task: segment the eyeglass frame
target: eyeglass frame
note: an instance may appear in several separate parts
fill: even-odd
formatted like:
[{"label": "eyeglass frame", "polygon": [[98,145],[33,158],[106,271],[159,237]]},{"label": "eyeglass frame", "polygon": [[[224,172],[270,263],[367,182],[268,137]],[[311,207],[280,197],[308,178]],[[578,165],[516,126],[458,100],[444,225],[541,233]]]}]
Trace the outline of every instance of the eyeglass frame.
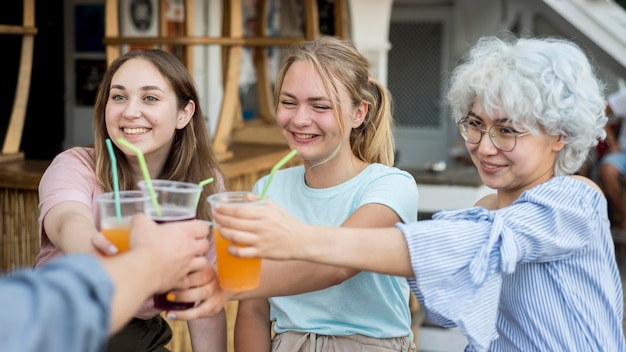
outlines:
[{"label": "eyeglass frame", "polygon": [[[525,136],[531,133],[530,131],[519,133],[521,132],[513,132],[514,142],[512,148],[508,150],[501,148],[494,140],[495,136],[491,134],[491,130],[493,127],[508,128],[514,131],[512,128],[505,126],[495,124],[486,129],[475,128],[480,132],[480,136],[477,142],[472,142],[467,139],[467,131],[469,127],[470,116],[480,118],[479,116],[474,113],[475,112],[470,111],[466,117],[461,119],[457,123],[458,128],[461,135],[466,142],[471,144],[478,145],[482,140],[483,134],[488,134],[490,140],[495,147],[499,150],[505,152],[510,152],[514,150],[517,144],[517,138]],[[468,128],[466,129],[462,126],[467,123]]]}]

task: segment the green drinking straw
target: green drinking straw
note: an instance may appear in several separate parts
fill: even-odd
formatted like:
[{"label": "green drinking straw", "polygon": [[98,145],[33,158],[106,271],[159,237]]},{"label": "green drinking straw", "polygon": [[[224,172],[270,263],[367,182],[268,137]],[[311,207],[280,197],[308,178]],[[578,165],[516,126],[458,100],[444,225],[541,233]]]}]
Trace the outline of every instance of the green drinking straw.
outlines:
[{"label": "green drinking straw", "polygon": [[105,141],[110,158],[111,162],[112,174],[114,194],[115,204],[115,209],[118,222],[122,221],[120,201],[118,180],[117,167],[116,159],[111,140],[108,137]]},{"label": "green drinking straw", "polygon": [[213,182],[215,178],[211,177],[207,179],[200,182],[199,181],[199,186],[202,187],[203,187],[208,184]]},{"label": "green drinking straw", "polygon": [[141,150],[136,147],[121,137],[118,137],[117,141],[118,143],[134,152],[136,155],[142,172],[148,189],[151,196],[156,215],[157,216],[162,216],[162,215],[154,189],[151,180],[144,156]]},{"label": "green drinking straw", "polygon": [[[212,177],[209,178],[204,180],[198,183],[201,188],[208,184],[212,183],[214,180],[214,178]],[[201,192],[203,191],[200,191],[197,198],[197,204],[199,201],[201,196]]]},{"label": "green drinking straw", "polygon": [[277,170],[279,169],[293,157],[297,154],[297,150],[293,149],[284,157],[278,162],[275,164],[271,170],[268,180],[266,183],[264,188],[259,199],[260,202],[264,199],[270,184]]}]

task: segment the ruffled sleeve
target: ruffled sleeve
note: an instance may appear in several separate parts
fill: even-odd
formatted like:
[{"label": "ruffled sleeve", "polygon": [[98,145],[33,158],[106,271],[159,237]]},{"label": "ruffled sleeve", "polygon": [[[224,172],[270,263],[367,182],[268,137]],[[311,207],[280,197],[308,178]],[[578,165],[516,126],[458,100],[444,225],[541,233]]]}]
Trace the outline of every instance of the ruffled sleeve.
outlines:
[{"label": "ruffled sleeve", "polygon": [[467,338],[471,346],[477,351],[488,350],[491,341],[497,337],[496,323],[502,280],[501,274],[512,274],[520,262],[559,260],[572,254],[587,244],[596,222],[589,221],[590,214],[597,213],[599,204],[604,198],[595,190],[578,180],[568,177],[558,177],[523,193],[517,201],[510,206],[496,211],[489,211],[481,207],[451,211],[439,211],[431,220],[395,225],[403,232],[408,245],[415,278],[409,280],[409,284],[432,322],[445,327],[458,326]]}]

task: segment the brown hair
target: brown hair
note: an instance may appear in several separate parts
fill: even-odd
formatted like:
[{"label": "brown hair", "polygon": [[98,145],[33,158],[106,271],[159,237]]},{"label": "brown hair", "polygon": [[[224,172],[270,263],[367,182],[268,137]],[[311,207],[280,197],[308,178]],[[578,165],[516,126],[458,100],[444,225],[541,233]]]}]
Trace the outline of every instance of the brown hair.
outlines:
[{"label": "brown hair", "polygon": [[[212,176],[217,181],[222,181],[221,171],[210,142],[208,127],[199,103],[199,97],[193,80],[186,68],[176,56],[165,51],[157,49],[147,49],[130,51],[114,60],[104,75],[97,92],[94,110],[94,142],[97,180],[105,193],[112,190],[111,164],[109,159],[105,141],[109,136],[106,128],[105,117],[105,110],[108,99],[112,78],[119,68],[126,62],[133,59],[139,59],[151,64],[159,71],[168,82],[177,96],[178,104],[178,109],[182,109],[191,101],[195,102],[195,111],[191,120],[183,129],[176,130],[170,152],[161,174],[157,178],[176,180],[197,183]],[[139,180],[134,177],[127,158],[121,150],[114,146],[118,169],[119,185],[120,189],[138,189],[136,184]],[[210,210],[206,201],[200,201],[198,207],[198,218],[205,219],[210,219]],[[210,194],[215,193],[219,182],[214,182],[204,187],[201,199],[203,200]]]}]

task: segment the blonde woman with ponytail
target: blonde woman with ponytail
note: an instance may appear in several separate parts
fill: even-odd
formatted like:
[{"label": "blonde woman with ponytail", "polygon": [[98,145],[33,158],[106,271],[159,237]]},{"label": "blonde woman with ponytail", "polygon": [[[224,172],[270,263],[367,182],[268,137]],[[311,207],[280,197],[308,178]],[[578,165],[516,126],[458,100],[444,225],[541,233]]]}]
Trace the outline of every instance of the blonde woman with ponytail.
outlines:
[{"label": "blonde woman with ponytail", "polygon": [[[392,133],[391,97],[386,89],[368,74],[369,62],[349,43],[329,36],[291,48],[276,78],[275,93],[276,123],[289,147],[296,150],[304,165],[278,171],[266,195],[303,221],[319,225],[358,227],[382,227],[416,220],[418,195],[415,181],[411,175],[394,167],[394,147]],[[306,276],[312,281],[319,274],[339,278],[335,286],[305,294],[248,300],[240,300],[235,330],[235,348],[237,352],[276,351],[368,351],[367,346],[376,346],[376,351],[415,351],[411,329],[411,317],[408,303],[409,289],[405,278],[322,266]],[[266,278],[274,277],[296,287],[298,280],[285,273],[286,269],[303,263],[282,263],[265,261],[263,265],[263,285],[269,284]],[[253,189],[260,192],[268,180],[267,176],[257,182]],[[270,322],[273,322],[274,338],[270,338]]]},{"label": "blonde woman with ponytail", "polygon": [[[266,198],[287,209],[301,221],[317,225],[359,228],[379,228],[417,221],[418,192],[415,181],[409,173],[394,167],[392,100],[388,90],[369,75],[369,62],[350,42],[331,37],[323,37],[315,41],[307,42],[290,49],[277,76],[274,90],[277,126],[289,147],[303,160],[303,165],[280,170],[274,176]],[[197,288],[175,292],[178,301],[201,302],[194,308],[178,312],[169,312],[172,319],[194,319],[212,315],[219,311],[227,300],[239,300],[234,336],[235,352],[332,351],[415,352],[409,305],[410,291],[405,278],[301,261],[281,261],[263,260],[261,284],[256,290],[239,292],[223,291],[217,284],[215,269],[211,268],[189,275],[189,283]],[[268,180],[267,176],[257,181],[253,189],[260,193]]]}]

